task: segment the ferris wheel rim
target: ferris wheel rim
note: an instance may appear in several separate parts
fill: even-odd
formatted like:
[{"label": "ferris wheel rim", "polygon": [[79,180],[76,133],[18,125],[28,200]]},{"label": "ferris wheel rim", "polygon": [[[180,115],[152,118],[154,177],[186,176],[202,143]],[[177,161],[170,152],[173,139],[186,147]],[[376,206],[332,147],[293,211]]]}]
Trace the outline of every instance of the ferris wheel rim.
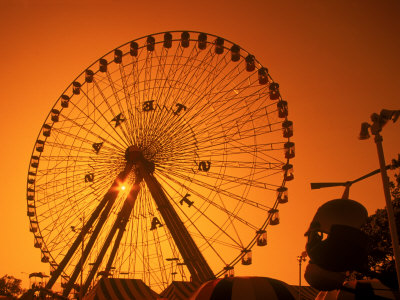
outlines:
[{"label": "ferris wheel rim", "polygon": [[[43,122],[42,129],[46,124],[47,126],[46,120],[50,118],[52,112],[56,107],[63,95],[66,95],[67,91],[70,90],[74,83],[78,81],[85,73],[87,69],[88,70],[92,67],[102,59],[113,53],[115,50],[125,46],[134,41],[142,40],[149,36],[157,36],[162,34],[174,32],[175,33],[181,33],[185,31],[176,30],[178,31],[168,31],[156,33],[138,38],[123,44],[120,46],[108,52],[100,58],[91,64],[75,78],[56,101],[46,118],[44,124]],[[227,267],[232,267],[238,263],[244,254],[239,254],[229,265],[228,263]],[[250,249],[255,245],[257,238],[256,234],[253,238],[244,249]],[[28,176],[27,180],[29,181],[29,175],[31,171],[31,161],[35,154],[35,147],[34,145],[31,155],[31,159],[29,163],[28,172]],[[268,217],[259,229],[260,230],[265,230],[268,226],[271,215],[268,216]],[[278,207],[278,202],[276,199],[272,208],[275,209]],[[51,256],[51,253],[48,253],[51,259],[50,264],[57,261]],[[41,136],[42,128],[38,134],[36,141],[38,141]],[[279,186],[285,186],[286,182],[284,178]],[[187,31],[190,33],[195,33],[199,34],[203,32],[193,31]],[[216,275],[220,276],[226,271],[222,270]],[[219,39],[219,36],[211,34],[206,35],[214,37]],[[42,239],[44,237],[40,232],[40,226],[39,229],[39,235]],[[249,55],[252,55],[242,48],[239,48]],[[233,45],[237,45],[235,44],[228,40],[223,39]],[[207,41],[208,45],[213,43],[211,41]],[[287,159],[286,161],[287,165],[291,159]],[[240,53],[241,59],[245,56]],[[33,219],[29,218],[31,225]],[[255,59],[258,64],[262,67],[262,65]],[[272,81],[274,82],[271,76],[268,74]],[[29,184],[27,184],[27,189],[29,189]],[[38,221],[37,216],[34,221]],[[41,153],[39,153],[39,158],[40,160]],[[224,49],[230,49],[224,46]],[[145,48],[144,44],[141,48]],[[46,136],[45,141],[46,143],[47,138]],[[99,69],[95,73],[99,72]],[[35,238],[36,240],[36,236],[34,233]]]}]

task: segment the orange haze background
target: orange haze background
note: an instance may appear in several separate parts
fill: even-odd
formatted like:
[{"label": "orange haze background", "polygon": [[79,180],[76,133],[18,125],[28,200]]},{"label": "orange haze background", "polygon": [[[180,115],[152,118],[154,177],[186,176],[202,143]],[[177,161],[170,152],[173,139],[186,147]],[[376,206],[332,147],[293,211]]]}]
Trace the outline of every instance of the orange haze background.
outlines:
[{"label": "orange haze background", "polygon": [[[281,225],[269,229],[269,246],[253,250],[253,265],[235,267],[235,275],[253,275],[274,277],[290,284],[298,284],[298,263],[296,258],[303,251],[306,240],[303,235],[318,207],[324,202],[341,196],[344,188],[330,188],[312,191],[309,182],[353,180],[379,167],[375,145],[372,139],[365,141],[358,140],[360,124],[369,120],[370,113],[379,112],[383,108],[400,110],[400,2],[395,0],[372,1],[368,0],[331,0],[273,1],[267,0],[229,1],[207,0],[195,2],[188,1],[58,0],[0,0],[0,55],[1,59],[0,88],[1,165],[0,180],[1,191],[0,206],[0,276],[7,274],[23,279],[25,288],[28,282],[28,273],[41,271],[49,274],[49,266],[40,262],[40,250],[33,248],[33,235],[29,232],[26,211],[26,179],[31,152],[41,126],[54,103],[63,91],[81,71],[108,51],[130,40],[156,32],[172,30],[194,30],[215,34],[235,42],[256,56],[280,85],[283,98],[289,102],[289,117],[294,123],[294,140],[296,144],[295,180],[289,183],[289,203],[280,207]],[[364,204],[370,214],[385,205],[381,179],[378,175],[353,185],[349,197]],[[400,152],[400,122],[387,124],[383,131],[385,155],[387,163]]]}]

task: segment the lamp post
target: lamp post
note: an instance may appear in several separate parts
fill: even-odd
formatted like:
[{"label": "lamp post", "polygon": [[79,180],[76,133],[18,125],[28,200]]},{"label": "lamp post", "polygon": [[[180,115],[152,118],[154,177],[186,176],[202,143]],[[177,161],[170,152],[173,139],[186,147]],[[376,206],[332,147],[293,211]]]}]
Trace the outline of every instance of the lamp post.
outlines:
[{"label": "lamp post", "polygon": [[[83,263],[84,245],[84,237],[82,234],[81,249],[81,254],[80,265],[81,271],[80,282],[79,299],[81,300],[83,297],[82,293],[83,281]],[[82,221],[82,227],[80,228],[76,228],[75,226],[71,226],[71,230],[74,232],[78,232],[76,231],[78,230],[82,231],[85,225],[85,215],[83,212],[82,218],[79,219]]]},{"label": "lamp post", "polygon": [[394,255],[398,284],[400,289],[400,258],[399,241],[395,219],[389,187],[389,179],[386,171],[386,167],[382,143],[383,139],[380,133],[384,125],[390,120],[396,122],[400,115],[400,110],[389,110],[383,109],[379,115],[375,113],[371,115],[372,124],[365,122],[361,124],[361,130],[359,138],[363,140],[370,138],[369,131],[370,129],[371,134],[375,136],[374,140],[376,144],[383,186],[386,204],[386,207],[390,232],[392,241],[392,246]]},{"label": "lamp post", "polygon": [[307,254],[306,251],[303,251],[301,255],[297,256],[297,260],[299,263],[299,281],[298,292],[299,298],[297,299],[301,300],[301,277],[302,279],[301,267],[302,263],[306,261]]},{"label": "lamp post", "polygon": [[[79,298],[82,299],[83,297],[82,293],[83,281],[83,262],[84,244],[84,237],[82,234],[81,254],[81,261],[80,259],[81,265],[81,272],[80,285]],[[83,213],[82,220],[82,229],[81,229],[82,231],[85,225],[85,216]]]},{"label": "lamp post", "polygon": [[[89,262],[88,264],[90,267],[90,271],[92,269],[95,263],[93,263]],[[92,281],[90,288],[91,290],[94,286],[94,281]]]}]

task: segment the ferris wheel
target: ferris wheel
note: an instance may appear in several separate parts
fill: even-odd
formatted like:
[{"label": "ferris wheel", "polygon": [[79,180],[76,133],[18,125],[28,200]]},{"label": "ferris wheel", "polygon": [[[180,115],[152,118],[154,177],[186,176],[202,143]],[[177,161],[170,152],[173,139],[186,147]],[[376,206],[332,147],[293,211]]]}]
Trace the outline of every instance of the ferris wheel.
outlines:
[{"label": "ferris wheel", "polygon": [[202,282],[226,274],[232,274],[234,265],[239,262],[248,265],[252,263],[252,247],[267,245],[267,226],[279,224],[278,205],[288,201],[286,182],[293,179],[293,169],[290,160],[294,157],[293,124],[288,119],[288,106],[279,93],[279,86],[255,57],[234,43],[215,35],[198,32],[176,31],[153,34],[131,41],[111,51],[92,64],[74,79],[51,108],[40,130],[30,159],[27,182],[27,212],[35,246],[41,250],[42,262],[50,264],[51,274],[47,289],[61,278],[66,296],[76,283],[81,281],[83,293],[100,276],[141,279],[155,291],[162,291],[174,280]]}]

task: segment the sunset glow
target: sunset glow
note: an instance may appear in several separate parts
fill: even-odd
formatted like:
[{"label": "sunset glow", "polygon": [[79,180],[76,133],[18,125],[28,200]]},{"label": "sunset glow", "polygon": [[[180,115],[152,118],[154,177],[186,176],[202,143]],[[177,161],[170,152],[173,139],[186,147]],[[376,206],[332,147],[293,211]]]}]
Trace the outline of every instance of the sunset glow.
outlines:
[{"label": "sunset glow", "polygon": [[[196,73],[193,82],[181,75],[183,84],[171,92],[188,102],[187,119],[182,118],[180,131],[173,135],[160,124],[156,131],[163,131],[163,157],[154,158],[152,150],[143,154],[146,159],[157,161],[155,177],[169,195],[188,229],[217,273],[242,253],[251,258],[252,265],[237,263],[234,274],[273,277],[291,284],[298,284],[298,257],[304,250],[304,233],[318,207],[327,201],[342,196],[343,188],[310,189],[310,183],[353,180],[379,167],[374,141],[357,139],[362,122],[370,122],[370,115],[383,109],[400,109],[400,80],[399,3],[393,0],[378,3],[374,1],[250,1],[245,5],[240,1],[204,1],[195,5],[180,1],[133,4],[129,1],[64,1],[58,4],[48,0],[39,3],[20,0],[12,2],[5,1],[0,4],[0,21],[2,65],[0,97],[1,147],[3,197],[0,201],[0,221],[2,237],[0,276],[7,274],[23,279],[24,288],[31,282],[26,274],[37,272],[50,274],[51,268],[37,246],[40,241],[32,230],[32,215],[42,215],[41,235],[47,238],[58,260],[67,252],[66,241],[75,239],[81,226],[80,218],[85,211],[85,222],[126,165],[124,139],[111,134],[122,120],[113,110],[130,110],[109,98],[113,91],[108,85],[110,78],[99,72],[93,75],[99,86],[85,81],[85,69],[98,65],[98,59],[108,53],[107,60],[112,61],[117,47],[129,53],[130,41],[153,34],[177,30],[211,33],[209,50],[217,44],[216,37],[224,37],[226,45],[237,44],[253,55],[277,83],[283,100],[288,101],[289,113],[284,129],[293,131],[293,138],[282,137],[282,119],[277,117],[275,100],[260,101],[267,90],[253,88],[260,78],[248,75],[244,64],[230,69],[230,52],[224,52],[224,76],[231,105],[225,106],[210,96],[202,109],[195,105],[202,95],[199,91],[215,83],[199,84],[203,78],[219,78],[208,70],[221,56],[207,56],[201,50],[191,63],[204,62],[206,73]],[[133,191],[139,194],[133,213],[147,215],[146,224],[132,219],[128,226],[139,231],[121,242],[127,250],[136,241],[147,239],[143,244],[154,242],[158,233],[169,260],[159,265],[157,251],[143,255],[158,271],[165,267],[171,274],[162,282],[170,282],[175,275],[176,246],[169,247],[169,233],[153,219],[164,222],[143,179],[132,171],[125,183],[114,185],[114,191],[120,189],[116,207],[111,213],[104,230],[109,230],[129,193]],[[353,185],[350,190],[350,198],[362,203],[370,214],[385,205],[380,175],[376,175]],[[164,108],[148,111],[147,115],[132,114],[131,123],[146,125],[147,116],[160,121],[166,114],[171,119],[181,103],[160,97]],[[399,124],[386,124],[382,134],[387,163],[400,152]],[[36,199],[49,202],[30,210],[26,184],[39,179]],[[149,71],[144,63],[127,55],[122,58],[128,74],[136,74],[134,67]],[[236,181],[229,182],[228,177],[272,183],[271,189],[249,188]],[[127,278],[134,259],[118,253],[116,267]],[[109,66],[117,88],[125,85],[120,67],[117,63]],[[283,150],[287,141],[295,143],[296,156],[287,164]],[[268,243],[262,247],[255,245],[248,254],[246,246],[265,233]],[[157,99],[155,95],[136,93],[138,110],[143,107],[143,99]],[[162,47],[156,49],[151,65],[161,67]],[[279,216],[279,223],[263,232],[263,223]],[[251,200],[253,205],[228,200],[233,194]],[[219,214],[222,208],[233,211],[241,220],[232,221],[231,216]],[[63,111],[61,101],[64,94],[71,96],[70,106]],[[74,80],[82,82],[82,94],[73,94]],[[275,201],[279,197],[287,199],[274,216]],[[283,185],[283,168],[295,177]],[[51,134],[44,144],[44,125],[51,124]],[[247,90],[236,82],[236,74],[253,89]],[[58,122],[51,123],[53,108],[60,112]],[[83,274],[87,276],[94,257],[89,257]],[[43,156],[38,167],[31,167],[38,153]],[[283,143],[279,153],[273,151],[272,142]],[[144,276],[146,265],[144,261],[135,271]],[[265,164],[266,158],[276,161],[275,170]],[[192,119],[198,124],[198,131],[192,133]],[[215,137],[219,144],[231,148],[217,147],[210,137]],[[105,236],[101,234],[95,248],[103,243]],[[154,68],[146,74],[154,77],[158,69]],[[78,257],[74,257],[70,269],[77,265]],[[247,115],[251,122],[237,122]],[[256,173],[242,165],[256,166]],[[189,57],[192,53],[182,51],[182,57]],[[142,135],[141,129],[137,129],[135,138]],[[96,107],[90,99],[100,99]],[[211,188],[216,186],[223,190],[219,193]],[[83,202],[83,196],[89,196],[91,201]],[[258,143],[271,149],[254,147]],[[261,110],[269,119],[261,119]],[[98,112],[103,112],[104,119],[98,118]],[[171,52],[181,47],[173,44]],[[224,254],[225,262],[215,252]],[[175,66],[172,58],[166,65]],[[117,96],[125,97],[122,88]],[[53,287],[60,290],[61,281]],[[206,177],[206,172],[219,175]],[[177,159],[173,154],[183,152]],[[158,230],[150,231],[152,224]],[[181,277],[189,276],[186,270]],[[212,246],[207,241],[217,241]],[[149,142],[147,149],[155,145]]]}]

